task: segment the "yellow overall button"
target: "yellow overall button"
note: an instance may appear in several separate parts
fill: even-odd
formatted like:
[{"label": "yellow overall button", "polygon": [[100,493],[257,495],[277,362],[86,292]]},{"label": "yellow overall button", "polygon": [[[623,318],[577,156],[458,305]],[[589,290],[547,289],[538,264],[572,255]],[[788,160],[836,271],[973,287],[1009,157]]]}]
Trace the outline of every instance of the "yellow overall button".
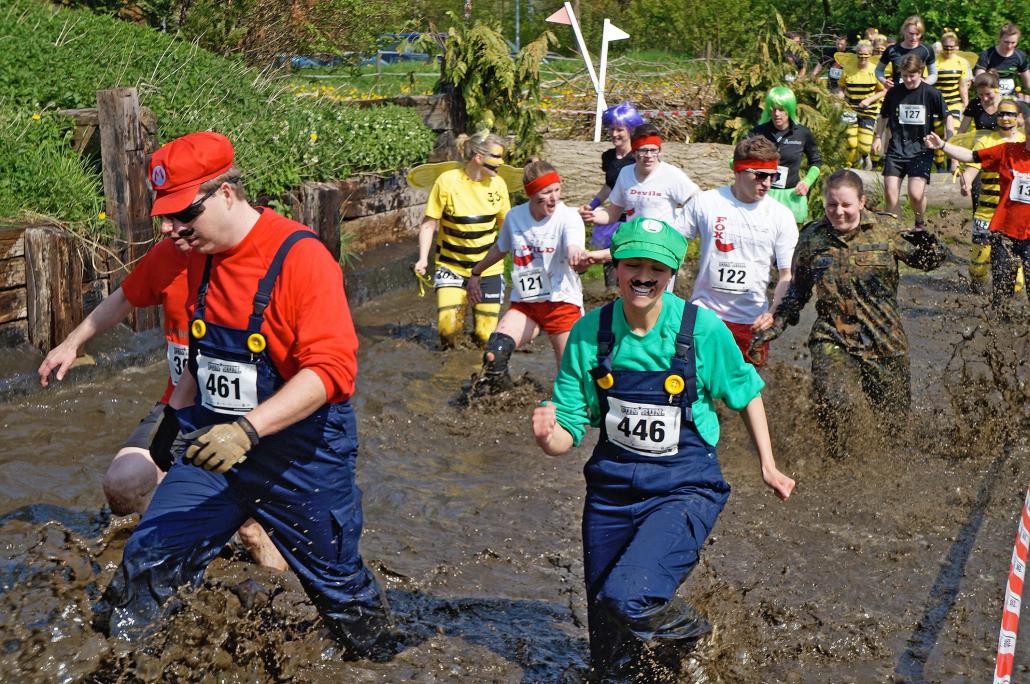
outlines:
[{"label": "yellow overall button", "polygon": [[685,387],[685,381],[679,374],[672,374],[665,379],[664,388],[667,393],[674,396],[682,393]]},{"label": "yellow overall button", "polygon": [[602,377],[597,379],[596,381],[599,387],[606,390],[611,388],[614,384],[614,380],[613,375],[609,373]]},{"label": "yellow overall button", "polygon": [[206,334],[206,323],[200,319],[195,319],[191,325],[191,333],[195,339],[202,339]]},{"label": "yellow overall button", "polygon": [[247,346],[250,351],[255,354],[260,353],[266,348],[267,344],[265,337],[260,333],[252,333],[247,340]]}]

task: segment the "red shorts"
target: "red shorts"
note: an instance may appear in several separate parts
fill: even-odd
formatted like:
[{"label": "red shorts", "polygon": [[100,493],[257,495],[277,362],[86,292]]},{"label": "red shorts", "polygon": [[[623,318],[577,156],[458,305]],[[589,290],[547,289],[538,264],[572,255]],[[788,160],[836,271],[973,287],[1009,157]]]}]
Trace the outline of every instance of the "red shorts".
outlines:
[{"label": "red shorts", "polygon": [[535,323],[540,326],[543,331],[550,335],[564,333],[570,331],[576,321],[582,317],[582,309],[576,305],[565,302],[512,302],[509,308],[520,312]]},{"label": "red shorts", "polygon": [[748,349],[754,334],[750,324],[743,324],[724,321],[725,324],[731,332],[738,347],[743,355],[745,360],[753,365],[757,368],[764,366],[767,360],[769,351],[769,343],[765,342],[757,348],[755,358],[748,354]]}]

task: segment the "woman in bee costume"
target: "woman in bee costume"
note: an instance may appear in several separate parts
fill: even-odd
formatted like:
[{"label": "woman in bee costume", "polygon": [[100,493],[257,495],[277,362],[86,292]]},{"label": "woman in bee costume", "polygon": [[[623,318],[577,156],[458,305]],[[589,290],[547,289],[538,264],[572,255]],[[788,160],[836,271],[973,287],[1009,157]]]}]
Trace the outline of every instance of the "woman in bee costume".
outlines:
[{"label": "woman in bee costume", "polygon": [[675,668],[680,656],[711,628],[676,592],[699,561],[699,553],[731,491],[724,479],[715,454],[720,430],[713,400],[718,398],[742,415],[754,439],[764,480],[782,500],[789,497],[796,483],[776,468],[760,391],[764,381],[744,359],[729,329],[711,312],[664,291],[684,256],[687,240],[664,221],[639,217],[621,225],[613,237],[611,247],[621,298],[589,313],[573,326],[554,387],[553,399],[534,411],[533,426],[536,443],[549,455],[560,455],[581,442],[589,425],[601,428],[601,435],[584,472],[588,484],[582,526],[592,665],[597,672],[615,676],[640,667],[644,642],[652,642],[651,657]]},{"label": "woman in bee costume", "polygon": [[[419,257],[414,267],[417,276],[426,276],[430,251],[436,239],[436,264],[433,281],[437,296],[438,329],[444,348],[453,347],[463,330],[467,302],[466,285],[472,269],[486,254],[498,237],[500,226],[511,205],[507,185],[498,174],[504,151],[501,139],[495,135],[483,133],[470,137],[465,144],[465,165],[442,172],[432,185],[425,215],[419,230]],[[473,306],[473,336],[481,346],[496,328],[503,297],[503,262],[499,262],[481,273],[482,300]],[[417,185],[409,174],[409,184]]]}]

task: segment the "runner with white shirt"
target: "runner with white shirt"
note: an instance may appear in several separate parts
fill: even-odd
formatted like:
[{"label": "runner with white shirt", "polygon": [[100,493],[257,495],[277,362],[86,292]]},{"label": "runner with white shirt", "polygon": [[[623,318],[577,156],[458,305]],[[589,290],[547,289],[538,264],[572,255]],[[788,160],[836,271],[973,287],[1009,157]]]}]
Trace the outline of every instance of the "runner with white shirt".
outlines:
[{"label": "runner with white shirt", "polygon": [[487,390],[500,391],[513,387],[508,368],[511,353],[537,337],[541,330],[547,333],[559,365],[571,327],[583,314],[583,299],[581,281],[574,269],[585,257],[585,228],[579,212],[561,202],[561,179],[554,167],[546,161],[534,161],[525,166],[523,181],[529,201],[513,208],[507,215],[497,240],[482,260],[472,267],[467,289],[469,301],[476,304],[482,296],[479,284],[480,274],[511,252],[513,263],[511,305],[487,341],[483,361],[483,379]]},{"label": "runner with white shirt", "polygon": [[[791,279],[791,262],[799,233],[792,212],[767,194],[777,174],[779,155],[775,145],[764,137],[756,136],[739,142],[734,151],[734,184],[701,193],[685,210],[686,237],[700,240],[700,262],[691,301],[714,312],[725,322],[746,359],[757,367],[763,366],[769,349],[766,344],[756,356],[749,355],[748,348],[753,334],[772,326],[773,319],[770,313],[785,295]],[[766,297],[771,269],[775,264],[779,274],[771,308]]]},{"label": "runner with white shirt", "polygon": [[583,220],[598,225],[611,224],[625,212],[627,220],[639,217],[660,219],[675,227],[679,222],[676,218],[677,209],[682,206],[701,190],[681,169],[660,159],[662,139],[658,130],[653,124],[645,123],[633,128],[632,144],[635,163],[622,169],[608,198],[609,206],[595,209],[586,204],[580,208],[579,213]]}]

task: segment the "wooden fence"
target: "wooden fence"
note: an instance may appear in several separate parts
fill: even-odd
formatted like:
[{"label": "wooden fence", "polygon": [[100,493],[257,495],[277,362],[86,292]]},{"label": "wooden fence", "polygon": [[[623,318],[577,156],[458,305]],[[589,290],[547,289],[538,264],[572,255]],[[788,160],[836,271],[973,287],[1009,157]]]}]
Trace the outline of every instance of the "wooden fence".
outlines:
[{"label": "wooden fence", "polygon": [[[74,122],[73,144],[80,153],[100,156],[107,215],[117,228],[116,238],[101,257],[68,232],[53,226],[0,226],[0,347],[27,343],[45,351],[61,341],[104,296],[116,289],[134,264],[156,240],[155,225],[149,214],[151,201],[147,181],[147,158],[158,146],[158,123],[150,111],[140,106],[135,88],[118,88],[97,92],[97,108],[64,111]],[[340,258],[342,232],[346,237],[348,252],[359,252],[414,236],[424,211],[426,194],[408,188],[402,175],[386,176],[362,176],[331,183],[306,183],[287,198],[298,220],[314,229],[336,259]],[[413,99],[428,125],[438,131],[449,119],[447,101]],[[129,322],[136,332],[160,325],[160,312],[154,307],[135,311]]]}]

